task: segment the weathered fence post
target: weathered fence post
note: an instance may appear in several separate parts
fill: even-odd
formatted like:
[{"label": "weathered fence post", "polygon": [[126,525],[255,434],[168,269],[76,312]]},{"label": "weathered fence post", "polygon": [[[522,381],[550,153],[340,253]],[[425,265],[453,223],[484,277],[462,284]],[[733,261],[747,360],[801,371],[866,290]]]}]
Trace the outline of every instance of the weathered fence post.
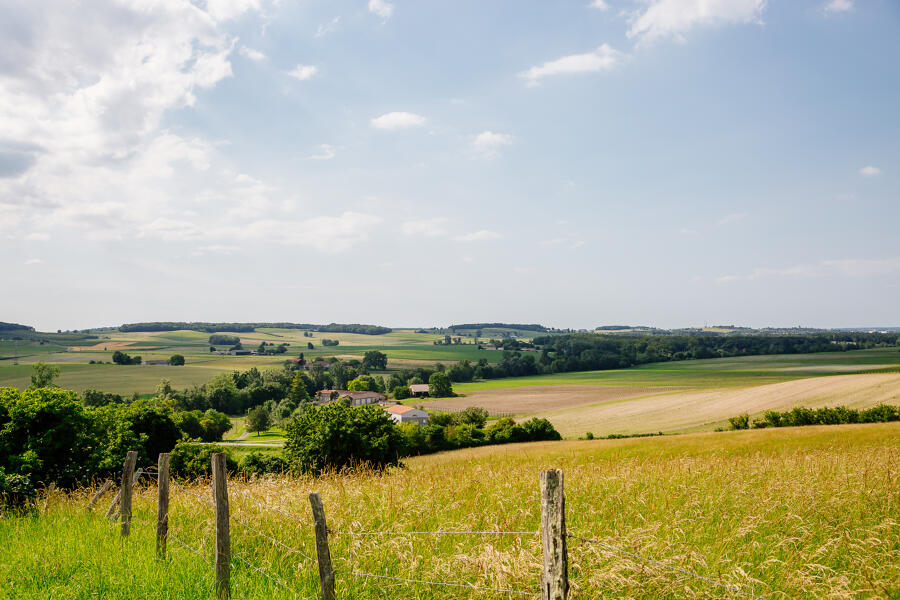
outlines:
[{"label": "weathered fence post", "polygon": [[215,507],[215,587],[218,597],[226,599],[230,598],[230,566],[231,562],[230,545],[229,508],[228,502],[227,485],[226,457],[224,453],[220,452],[211,454],[212,470],[212,484]]},{"label": "weathered fence post", "polygon": [[95,494],[92,498],[89,503],[85,508],[85,510],[90,511],[94,510],[92,509],[105,493],[113,484],[112,480],[107,479],[101,487]]},{"label": "weathered fence post", "polygon": [[119,513],[121,517],[121,535],[126,538],[130,532],[130,524],[132,516],[132,491],[134,471],[137,458],[137,451],[129,451],[126,456],[125,464],[123,469],[119,507]]},{"label": "weathered fence post", "polygon": [[[120,489],[114,498],[106,514],[107,518],[112,515],[113,521],[119,519],[120,515],[120,502],[122,491]],[[143,473],[143,468],[138,468],[134,473],[132,480],[132,486],[134,486]],[[114,510],[116,514],[113,514]]]},{"label": "weathered fence post", "polygon": [[322,500],[318,493],[310,493],[309,498],[313,515],[315,528],[316,548],[320,578],[321,600],[335,600],[335,582],[327,536],[328,532]]},{"label": "weathered fence post", "polygon": [[166,556],[166,550],[168,527],[169,489],[169,453],[160,453],[158,459],[158,468],[157,475],[158,491],[156,552],[158,560],[165,560]]},{"label": "weathered fence post", "polygon": [[543,571],[541,581],[541,592],[542,600],[566,600],[568,593],[568,562],[566,540],[565,511],[565,503],[563,481],[563,471],[559,469],[552,469],[541,472],[541,520],[543,563]]}]

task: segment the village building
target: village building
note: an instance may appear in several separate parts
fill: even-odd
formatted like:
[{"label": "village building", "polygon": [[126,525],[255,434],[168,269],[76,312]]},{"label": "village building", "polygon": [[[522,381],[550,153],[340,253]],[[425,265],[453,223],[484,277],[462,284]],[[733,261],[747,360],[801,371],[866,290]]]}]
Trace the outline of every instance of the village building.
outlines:
[{"label": "village building", "polygon": [[430,389],[428,384],[410,384],[409,386],[410,392],[412,397],[423,397],[428,395]]},{"label": "village building", "polygon": [[384,409],[388,414],[392,420],[399,424],[406,423],[414,423],[418,425],[424,425],[428,423],[429,416],[426,411],[407,405],[396,405],[387,407]]},{"label": "village building", "polygon": [[316,394],[316,398],[317,404],[325,404],[337,399],[349,398],[351,406],[360,406],[376,404],[387,400],[386,396],[380,393],[372,391],[327,390],[322,390]]}]

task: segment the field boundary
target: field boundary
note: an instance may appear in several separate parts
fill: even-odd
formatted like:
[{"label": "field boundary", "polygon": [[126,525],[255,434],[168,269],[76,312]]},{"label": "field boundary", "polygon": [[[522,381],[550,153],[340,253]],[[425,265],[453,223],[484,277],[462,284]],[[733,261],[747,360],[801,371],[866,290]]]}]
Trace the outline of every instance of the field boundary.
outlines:
[{"label": "field boundary", "polygon": [[[119,519],[121,537],[129,537],[132,522],[156,527],[156,560],[166,560],[169,536],[182,547],[202,559],[213,571],[213,585],[218,599],[231,599],[231,571],[234,559],[299,598],[303,597],[294,587],[234,550],[231,537],[232,523],[271,543],[310,567],[317,566],[321,600],[335,600],[336,576],[343,575],[385,582],[385,586],[410,585],[440,587],[475,593],[490,593],[521,597],[539,597],[543,600],[566,600],[570,596],[568,540],[596,546],[609,553],[624,556],[643,567],[649,565],[665,571],[674,572],[745,597],[761,600],[765,597],[717,579],[618,547],[604,540],[586,535],[577,535],[567,531],[563,469],[550,469],[540,472],[541,529],[536,531],[467,530],[391,531],[392,530],[346,531],[328,529],[323,501],[317,491],[309,494],[312,518],[276,507],[252,498],[254,504],[264,512],[276,512],[303,526],[313,528],[315,539],[315,553],[291,546],[245,522],[242,509],[237,509],[238,515],[231,514],[228,498],[228,478],[224,453],[211,454],[212,477],[209,498],[182,487],[169,473],[169,453],[160,454],[157,465],[136,468],[137,451],[129,451],[124,462],[120,489],[106,513],[113,527]],[[358,571],[352,566],[336,570],[332,564],[329,539],[340,536],[389,537],[414,536],[533,536],[541,538],[542,568],[539,579],[540,590],[517,589],[509,587],[477,585],[463,581],[438,581],[417,578],[404,572],[376,573]],[[193,499],[208,513],[207,522],[212,521],[215,538],[213,555],[209,556],[180,537],[170,527],[169,501],[172,488]],[[157,523],[132,517],[132,500],[135,496],[157,504]],[[143,475],[156,483],[157,497],[134,493],[134,487]],[[112,485],[112,481],[106,481],[94,495],[85,509],[90,512]],[[745,575],[744,587],[760,582]]]}]

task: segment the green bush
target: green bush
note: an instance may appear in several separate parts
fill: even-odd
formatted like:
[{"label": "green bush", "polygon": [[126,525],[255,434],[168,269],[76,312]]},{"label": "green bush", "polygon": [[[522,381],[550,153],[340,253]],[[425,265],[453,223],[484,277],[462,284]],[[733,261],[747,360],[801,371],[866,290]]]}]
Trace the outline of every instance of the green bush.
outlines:
[{"label": "green bush", "polygon": [[36,493],[35,487],[27,476],[18,474],[7,474],[4,469],[0,466],[0,507],[22,506],[35,497]]},{"label": "green bush", "polygon": [[[179,440],[170,454],[170,469],[173,476],[189,479],[211,476],[211,456],[214,453],[225,451],[221,446],[209,444],[201,444],[194,440]],[[235,472],[238,468],[238,463],[226,453],[226,467],[228,471]]]},{"label": "green bush", "polygon": [[402,450],[402,440],[399,432],[386,412],[377,406],[346,407],[336,402],[324,405],[308,407],[287,425],[286,432],[285,455],[292,467],[303,473],[318,473],[332,469],[338,470],[350,466],[364,463],[379,468],[398,464]]},{"label": "green bush", "polygon": [[729,418],[729,422],[732,430],[741,430],[749,428],[749,414],[743,414],[735,417]]},{"label": "green bush", "polygon": [[260,476],[270,474],[281,474],[290,472],[289,463],[279,454],[275,454],[260,452],[251,452],[243,457],[239,463],[238,469],[239,473],[245,476]]}]

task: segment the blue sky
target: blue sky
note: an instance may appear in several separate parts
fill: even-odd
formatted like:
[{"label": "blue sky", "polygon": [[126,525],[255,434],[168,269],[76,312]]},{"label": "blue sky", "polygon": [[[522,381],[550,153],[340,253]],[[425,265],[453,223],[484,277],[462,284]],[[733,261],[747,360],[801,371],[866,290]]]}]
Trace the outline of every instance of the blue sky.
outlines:
[{"label": "blue sky", "polygon": [[35,6],[0,0],[0,251],[3,255],[0,318],[55,330],[144,320],[333,321],[412,326],[500,320],[572,327],[625,323],[669,327],[724,323],[758,326],[836,326],[900,325],[896,299],[900,293],[900,4],[887,0],[639,0],[508,2],[173,0],[104,3],[88,19],[78,6],[61,0]]}]

